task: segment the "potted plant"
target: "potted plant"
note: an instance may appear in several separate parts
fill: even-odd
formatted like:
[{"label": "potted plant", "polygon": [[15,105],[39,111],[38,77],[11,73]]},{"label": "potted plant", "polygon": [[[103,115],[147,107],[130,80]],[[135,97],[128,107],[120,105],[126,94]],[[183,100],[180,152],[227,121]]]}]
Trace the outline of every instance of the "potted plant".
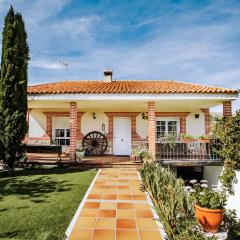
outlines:
[{"label": "potted plant", "polygon": [[207,135],[201,135],[199,136],[198,137],[198,142],[201,143],[210,143],[210,137]]},{"label": "potted plant", "polygon": [[224,207],[225,207],[227,199],[227,195],[224,191],[220,189],[215,187],[209,188],[206,180],[203,180],[198,183],[197,180],[192,180],[189,182],[193,184],[193,186],[189,188],[190,193],[194,203],[195,203],[195,213],[197,222],[199,222],[205,232],[216,233],[218,232],[220,227],[223,220]]},{"label": "potted plant", "polygon": [[85,150],[79,147],[76,149],[76,157],[77,161],[81,161],[81,160],[84,156],[85,151],[83,151]]},{"label": "potted plant", "polygon": [[139,149],[134,149],[133,151],[133,155],[138,157],[140,160],[145,162],[146,161],[151,161],[153,159],[151,154],[147,148],[137,148]]},{"label": "potted plant", "polygon": [[180,137],[181,141],[185,143],[191,143],[193,140],[193,136],[188,134],[181,134]]}]

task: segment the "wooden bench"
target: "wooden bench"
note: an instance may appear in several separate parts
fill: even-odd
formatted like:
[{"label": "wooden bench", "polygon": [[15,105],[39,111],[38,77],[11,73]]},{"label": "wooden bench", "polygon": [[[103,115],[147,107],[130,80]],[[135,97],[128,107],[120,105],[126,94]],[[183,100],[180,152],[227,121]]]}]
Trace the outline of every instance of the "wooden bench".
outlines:
[{"label": "wooden bench", "polygon": [[[61,161],[62,150],[62,146],[56,145],[38,145],[32,144],[34,145],[26,145],[26,151],[29,157],[31,158],[31,154],[33,154],[32,157],[39,158],[39,160],[43,159],[48,160],[53,160],[56,156],[56,160],[57,162]],[[36,160],[38,159],[34,159],[32,160]]]}]

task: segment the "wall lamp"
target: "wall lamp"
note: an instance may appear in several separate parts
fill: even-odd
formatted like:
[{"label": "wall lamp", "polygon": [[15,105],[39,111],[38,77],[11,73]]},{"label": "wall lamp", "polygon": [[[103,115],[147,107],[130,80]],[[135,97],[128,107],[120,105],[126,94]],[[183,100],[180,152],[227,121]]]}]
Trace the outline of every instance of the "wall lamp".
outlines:
[{"label": "wall lamp", "polygon": [[148,118],[148,114],[146,113],[142,113],[142,119],[147,120]]},{"label": "wall lamp", "polygon": [[94,111],[92,115],[94,120],[95,118],[96,120],[96,113]]}]

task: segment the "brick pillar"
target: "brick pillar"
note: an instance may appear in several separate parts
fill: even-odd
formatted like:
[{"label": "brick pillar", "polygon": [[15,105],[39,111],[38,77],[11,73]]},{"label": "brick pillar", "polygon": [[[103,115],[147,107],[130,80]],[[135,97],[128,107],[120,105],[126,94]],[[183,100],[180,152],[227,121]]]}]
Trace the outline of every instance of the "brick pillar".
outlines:
[{"label": "brick pillar", "polygon": [[51,143],[52,137],[52,115],[49,111],[49,113],[46,113],[46,133],[50,140]]},{"label": "brick pillar", "polygon": [[223,102],[223,116],[228,117],[232,116],[232,106],[231,101],[226,101],[228,102]]},{"label": "brick pillar", "polygon": [[156,145],[155,147],[156,139],[156,127],[155,110],[155,103],[153,102],[148,102],[148,144],[149,150],[154,158],[155,159],[156,150],[155,152]]},{"label": "brick pillar", "polygon": [[77,140],[77,107],[77,103],[75,102],[70,102],[70,160],[74,161],[76,158],[76,154]]},{"label": "brick pillar", "polygon": [[210,133],[211,127],[210,116],[209,109],[202,109],[200,110],[204,113],[205,125],[205,134],[209,135],[208,134]]}]

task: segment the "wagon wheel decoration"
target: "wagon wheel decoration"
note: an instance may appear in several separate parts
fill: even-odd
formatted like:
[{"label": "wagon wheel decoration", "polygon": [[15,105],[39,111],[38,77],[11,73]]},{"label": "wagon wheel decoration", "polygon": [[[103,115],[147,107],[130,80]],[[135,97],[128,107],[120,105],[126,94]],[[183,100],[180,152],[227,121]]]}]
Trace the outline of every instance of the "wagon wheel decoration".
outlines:
[{"label": "wagon wheel decoration", "polygon": [[84,150],[88,151],[91,155],[99,155],[103,154],[106,150],[108,145],[106,136],[100,132],[94,131],[89,133],[85,136],[84,136],[82,144]]}]

